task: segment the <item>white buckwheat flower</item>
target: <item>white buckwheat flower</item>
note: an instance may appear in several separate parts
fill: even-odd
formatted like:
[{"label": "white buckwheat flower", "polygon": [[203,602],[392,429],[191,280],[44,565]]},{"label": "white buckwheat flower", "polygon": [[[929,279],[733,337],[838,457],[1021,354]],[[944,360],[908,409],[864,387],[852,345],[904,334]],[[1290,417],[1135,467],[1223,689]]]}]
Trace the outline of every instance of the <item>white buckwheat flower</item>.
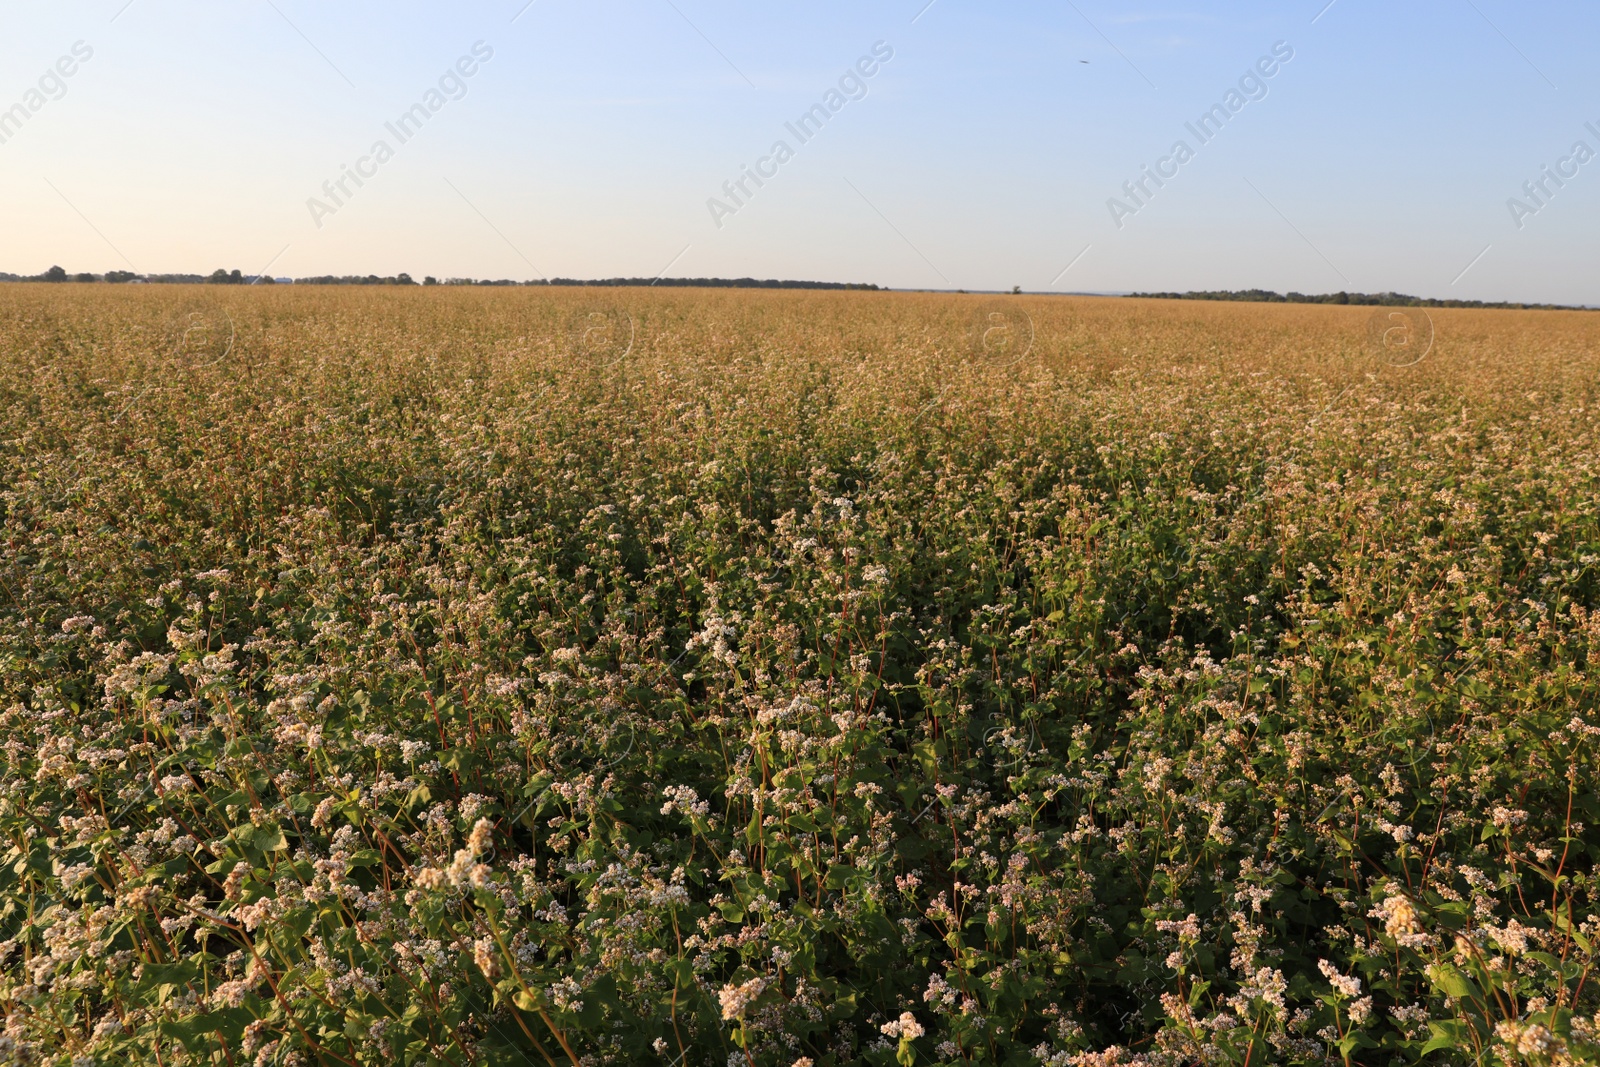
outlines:
[{"label": "white buckwheat flower", "polygon": [[723,1020],[741,1020],[751,1004],[758,998],[766,986],[762,978],[754,978],[740,985],[728,984],[721,989],[718,994]]}]

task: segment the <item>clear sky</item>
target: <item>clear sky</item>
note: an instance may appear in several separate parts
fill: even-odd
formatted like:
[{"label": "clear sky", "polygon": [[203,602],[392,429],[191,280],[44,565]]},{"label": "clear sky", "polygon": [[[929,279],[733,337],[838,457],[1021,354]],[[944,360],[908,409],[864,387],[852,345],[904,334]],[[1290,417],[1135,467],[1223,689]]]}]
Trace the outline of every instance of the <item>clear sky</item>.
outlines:
[{"label": "clear sky", "polygon": [[[476,0],[319,3],[303,0],[62,0],[0,7],[0,147],[0,270],[33,274],[56,262],[72,271],[207,272],[219,266],[291,276],[356,273],[491,277],[746,276],[875,282],[896,287],[1100,291],[1260,288],[1311,292],[1395,290],[1429,296],[1600,304],[1600,163],[1574,148],[1600,149],[1600,7],[1580,0],[1308,0],[1134,3],[1097,0],[807,0],[803,3],[643,0]],[[818,104],[821,129],[788,127]],[[387,128],[418,103],[414,127]],[[1218,104],[1214,127],[1188,129]]]}]

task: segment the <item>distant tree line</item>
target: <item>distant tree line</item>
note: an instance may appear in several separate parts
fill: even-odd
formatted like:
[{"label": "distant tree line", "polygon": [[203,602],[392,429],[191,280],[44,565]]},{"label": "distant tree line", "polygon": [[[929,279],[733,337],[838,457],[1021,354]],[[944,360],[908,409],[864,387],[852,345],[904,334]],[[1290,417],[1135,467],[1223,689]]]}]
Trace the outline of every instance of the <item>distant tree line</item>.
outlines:
[{"label": "distant tree line", "polygon": [[[60,266],[53,266],[43,274],[26,276],[0,272],[0,282],[199,284],[242,285],[291,283],[301,285],[375,285],[406,286],[419,284],[407,273],[390,276],[319,276],[294,279],[247,275],[238,270],[218,269],[209,275],[189,274],[137,274],[126,271],[110,271],[104,274],[83,273],[69,274]],[[421,284],[428,286],[591,286],[612,287],[635,286],[882,291],[876,284],[781,280],[701,278],[619,278],[588,280],[560,278],[528,281],[450,278],[443,281],[428,275]]]},{"label": "distant tree line", "polygon": [[159,284],[272,284],[280,280],[267,276],[244,275],[238,270],[217,269],[211,275],[189,274],[140,274],[128,271],[113,270],[103,274],[87,273],[70,274],[59,266],[53,266],[40,275],[22,275],[0,272],[0,282],[95,283],[122,284],[136,283]]},{"label": "distant tree line", "polygon": [[402,273],[395,276],[381,277],[375,275],[361,276],[319,276],[295,279],[293,283],[301,285],[393,285],[409,286],[417,284],[409,274]]},{"label": "distant tree line", "polygon": [[1343,292],[1314,295],[1291,292],[1286,295],[1259,289],[1232,291],[1193,291],[1182,293],[1130,293],[1129,298],[1284,303],[1411,307],[1541,310],[1593,310],[1587,308],[1561,305],[1422,298],[1392,292],[1373,294]]},{"label": "distant tree line", "polygon": [[[1597,310],[1565,305],[1422,298],[1391,292],[1372,294],[1343,292],[1311,295],[1295,292],[1285,294],[1259,289],[1243,290],[1131,293],[1128,298],[1410,307],[1542,310]],[[392,276],[317,276],[294,279],[242,274],[239,270],[218,269],[211,274],[138,274],[126,271],[70,274],[57,265],[42,274],[29,276],[0,272],[0,282],[199,284],[243,285],[266,284],[394,286],[419,285],[407,272]],[[529,286],[643,287],[888,291],[875,284],[743,278],[640,278],[578,279],[558,278],[522,281],[508,279],[438,278],[426,276],[420,285],[512,287]]]}]

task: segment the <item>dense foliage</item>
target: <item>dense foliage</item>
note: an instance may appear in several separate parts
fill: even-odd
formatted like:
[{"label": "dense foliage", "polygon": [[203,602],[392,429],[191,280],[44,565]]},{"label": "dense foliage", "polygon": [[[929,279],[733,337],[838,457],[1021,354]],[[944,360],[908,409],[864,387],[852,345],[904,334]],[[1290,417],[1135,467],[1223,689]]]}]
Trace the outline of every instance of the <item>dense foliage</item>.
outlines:
[{"label": "dense foliage", "polygon": [[[1367,348],[1366,313],[1348,308],[1182,304],[850,294],[468,289],[228,290],[15,286],[0,292],[0,849],[0,1060],[60,1064],[743,1064],[753,1067],[862,1064],[1563,1063],[1595,1061],[1600,623],[1595,317],[1562,313],[1441,311],[1430,358],[1402,369]],[[1002,353],[969,342],[1024,308],[1033,316],[1033,350]]]}]

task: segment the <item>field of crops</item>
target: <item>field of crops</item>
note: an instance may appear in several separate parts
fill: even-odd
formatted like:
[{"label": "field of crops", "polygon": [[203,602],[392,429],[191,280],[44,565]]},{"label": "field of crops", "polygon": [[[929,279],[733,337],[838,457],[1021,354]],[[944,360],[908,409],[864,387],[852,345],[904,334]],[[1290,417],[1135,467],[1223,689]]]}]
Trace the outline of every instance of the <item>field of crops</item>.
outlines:
[{"label": "field of crops", "polygon": [[1384,348],[1365,308],[1046,298],[673,290],[275,289],[11,285],[0,289],[0,1010],[0,1062],[69,1065],[643,1064],[745,1067],[1595,1063],[1600,834],[1600,314],[1435,310],[1433,347]]}]

